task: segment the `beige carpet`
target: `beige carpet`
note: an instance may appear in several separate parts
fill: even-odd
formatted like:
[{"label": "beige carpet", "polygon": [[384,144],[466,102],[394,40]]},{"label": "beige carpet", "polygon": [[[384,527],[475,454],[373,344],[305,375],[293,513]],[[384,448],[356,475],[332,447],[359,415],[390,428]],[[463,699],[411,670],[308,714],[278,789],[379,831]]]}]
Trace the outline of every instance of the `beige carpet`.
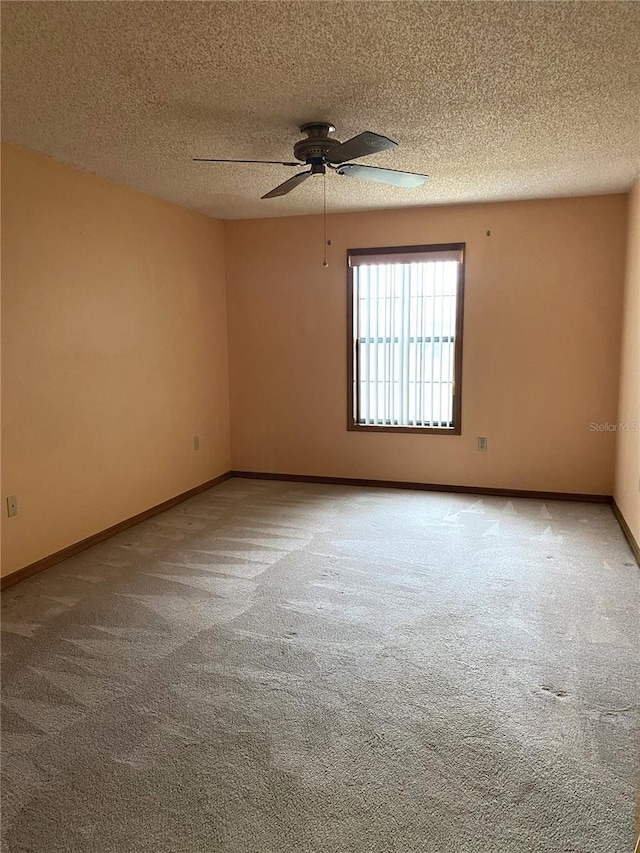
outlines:
[{"label": "beige carpet", "polygon": [[232,480],[7,591],[3,601],[3,853],[436,853],[621,853],[632,850],[640,683],[639,636],[640,574],[609,508],[600,505]]}]

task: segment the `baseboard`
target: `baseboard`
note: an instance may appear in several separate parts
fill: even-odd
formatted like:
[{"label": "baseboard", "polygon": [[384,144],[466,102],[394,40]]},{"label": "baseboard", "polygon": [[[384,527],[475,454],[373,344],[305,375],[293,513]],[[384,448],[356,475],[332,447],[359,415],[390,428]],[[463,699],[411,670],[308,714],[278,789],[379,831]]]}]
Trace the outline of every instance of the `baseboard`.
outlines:
[{"label": "baseboard", "polygon": [[0,586],[3,590],[138,524],[232,477],[248,479],[259,479],[314,483],[333,485],[390,488],[493,496],[586,502],[610,504],[636,558],[640,564],[640,548],[612,496],[588,494],[509,489],[400,481],[334,477],[296,474],[258,472],[231,470],[142,512],[37,561],[1,578]]},{"label": "baseboard", "polygon": [[610,503],[612,499],[610,495],[606,495],[537,491],[456,485],[401,481],[347,478],[294,474],[284,474],[231,470],[231,476],[237,478],[279,480],[286,481],[317,483],[333,485],[376,487],[468,494],[507,497],[530,498],[549,500],[557,500],[600,503]]},{"label": "baseboard", "polygon": [[630,548],[639,566],[640,566],[640,546],[634,536],[626,520],[614,498],[611,498],[611,506],[614,514],[626,538]]},{"label": "baseboard", "polygon": [[169,509],[186,500],[230,478],[232,473],[228,471],[212,479],[116,524],[22,568],[1,578],[0,588],[4,589],[13,585],[93,546],[135,525]]}]

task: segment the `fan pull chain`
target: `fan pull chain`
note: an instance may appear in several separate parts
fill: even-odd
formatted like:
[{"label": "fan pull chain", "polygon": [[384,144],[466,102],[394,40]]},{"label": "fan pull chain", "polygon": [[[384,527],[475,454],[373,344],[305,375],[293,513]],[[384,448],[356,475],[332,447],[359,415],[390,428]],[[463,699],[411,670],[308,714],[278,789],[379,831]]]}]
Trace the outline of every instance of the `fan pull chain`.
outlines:
[{"label": "fan pull chain", "polygon": [[324,171],[323,176],[323,258],[322,267],[328,267],[327,252],[327,229],[326,190],[326,171]]}]

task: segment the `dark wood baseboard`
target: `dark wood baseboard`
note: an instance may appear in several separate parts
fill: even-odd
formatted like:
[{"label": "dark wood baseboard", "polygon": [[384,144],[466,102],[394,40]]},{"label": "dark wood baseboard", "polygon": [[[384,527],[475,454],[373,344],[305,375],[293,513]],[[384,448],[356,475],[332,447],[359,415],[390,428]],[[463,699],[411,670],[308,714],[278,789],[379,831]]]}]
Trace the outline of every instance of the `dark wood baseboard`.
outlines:
[{"label": "dark wood baseboard", "polygon": [[5,589],[138,524],[232,477],[248,479],[259,479],[326,484],[330,485],[376,487],[508,497],[600,503],[610,504],[636,559],[640,563],[640,549],[619,508],[611,496],[602,495],[510,489],[369,479],[245,471],[231,470],[185,492],[103,530],[3,577],[0,582],[0,589]]},{"label": "dark wood baseboard", "polygon": [[1,578],[0,586],[3,590],[64,560],[75,555],[164,511],[230,478],[232,473],[228,471],[185,492],[90,536]]},{"label": "dark wood baseboard", "polygon": [[279,480],[286,481],[317,483],[333,485],[376,487],[430,491],[506,497],[528,498],[600,503],[610,503],[612,499],[610,495],[552,492],[455,485],[383,480],[348,478],[294,474],[284,474],[231,470],[231,476],[236,478]]},{"label": "dark wood baseboard", "polygon": [[640,566],[640,546],[634,536],[626,520],[614,498],[611,498],[611,506],[614,514],[626,538],[630,548],[639,566]]}]

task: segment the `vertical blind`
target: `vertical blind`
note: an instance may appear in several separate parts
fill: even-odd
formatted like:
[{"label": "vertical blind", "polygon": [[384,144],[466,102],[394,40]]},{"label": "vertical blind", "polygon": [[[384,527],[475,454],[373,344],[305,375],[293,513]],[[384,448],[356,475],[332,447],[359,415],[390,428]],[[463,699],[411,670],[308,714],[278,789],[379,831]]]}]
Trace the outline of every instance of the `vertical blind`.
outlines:
[{"label": "vertical blind", "polygon": [[434,254],[357,256],[350,259],[353,274],[354,366],[355,422],[361,425],[435,427],[453,426],[454,364],[460,253],[440,252]]}]

